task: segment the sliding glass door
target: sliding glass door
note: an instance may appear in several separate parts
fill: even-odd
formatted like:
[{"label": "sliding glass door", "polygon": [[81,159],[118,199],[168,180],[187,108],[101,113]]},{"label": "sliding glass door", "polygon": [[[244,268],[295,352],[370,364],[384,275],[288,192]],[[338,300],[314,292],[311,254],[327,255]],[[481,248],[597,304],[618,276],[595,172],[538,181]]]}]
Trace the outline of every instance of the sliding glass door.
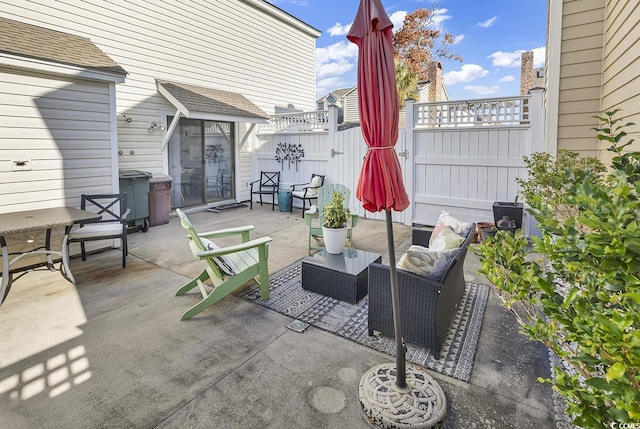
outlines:
[{"label": "sliding glass door", "polygon": [[172,200],[172,207],[186,207],[213,203],[224,200],[234,199],[234,146],[235,139],[233,123],[181,118],[169,142],[169,174],[173,177]]}]

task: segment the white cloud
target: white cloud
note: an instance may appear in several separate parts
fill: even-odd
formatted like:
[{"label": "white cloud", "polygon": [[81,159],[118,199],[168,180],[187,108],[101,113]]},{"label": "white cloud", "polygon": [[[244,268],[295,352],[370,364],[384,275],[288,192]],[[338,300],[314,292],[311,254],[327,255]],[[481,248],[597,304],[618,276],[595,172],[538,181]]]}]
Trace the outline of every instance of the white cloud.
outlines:
[{"label": "white cloud", "polygon": [[340,59],[340,60],[323,64],[317,67],[316,72],[317,78],[322,78],[330,76],[337,76],[347,72],[351,70],[355,67],[355,64],[345,59]]},{"label": "white cloud", "polygon": [[486,76],[489,72],[481,67],[480,65],[474,64],[464,64],[459,71],[451,71],[443,74],[443,79],[446,85],[454,85],[461,82],[469,82]]},{"label": "white cloud", "polygon": [[490,95],[495,93],[499,91],[500,90],[499,86],[492,86],[490,87],[482,85],[468,85],[463,87],[463,89],[474,93],[480,95]]},{"label": "white cloud", "polygon": [[[492,65],[496,67],[504,67],[513,68],[520,67],[521,63],[521,55],[526,51],[522,50],[518,50],[511,52],[496,51],[487,57],[492,59]],[[533,67],[536,68],[543,67],[545,59],[545,47],[540,47],[532,49],[534,56],[534,63]]]},{"label": "white cloud", "polygon": [[499,80],[498,82],[503,83],[511,82],[515,80],[515,77],[511,75],[508,75],[500,79]]},{"label": "white cloud", "polygon": [[346,81],[339,76],[322,79],[316,81],[316,99],[324,96],[330,92],[339,88],[346,88],[351,87],[355,85],[355,83],[351,83]]},{"label": "white cloud", "polygon": [[540,68],[544,66],[545,64],[545,47],[538,47],[531,50],[534,52],[534,63],[533,67],[536,68]]},{"label": "white cloud", "polygon": [[356,60],[358,55],[358,49],[356,44],[345,41],[340,41],[340,42],[320,48],[316,48],[316,67],[329,62],[345,59],[352,59]]},{"label": "white cloud", "polygon": [[[452,16],[447,14],[448,10],[445,8],[440,9],[436,9],[431,19],[432,21],[428,28],[435,30],[443,31],[443,22],[452,18]],[[404,20],[407,14],[407,11],[394,11],[389,17],[393,24],[393,31],[394,33],[401,29],[404,23]]]},{"label": "white cloud", "polygon": [[389,17],[393,24],[393,31],[394,33],[401,29],[404,23],[404,20],[408,12],[404,11],[394,11]]},{"label": "white cloud", "polygon": [[443,32],[443,22],[452,18],[452,16],[447,14],[448,10],[449,9],[443,8],[441,9],[435,9],[435,12],[432,17],[432,24],[429,26],[432,28]]},{"label": "white cloud", "polygon": [[349,31],[351,27],[352,23],[348,24],[344,26],[340,23],[336,23],[335,25],[331,27],[327,30],[330,35],[333,36],[337,36],[346,35]]},{"label": "white cloud", "polygon": [[354,69],[357,61],[358,53],[358,49],[356,44],[345,41],[341,41],[328,46],[316,49],[316,92],[319,97],[323,96],[330,91],[340,88],[354,86],[349,82],[344,81],[343,74]]},{"label": "white cloud", "polygon": [[464,34],[459,34],[461,35],[454,36],[452,44],[454,45],[460,43],[464,38]]},{"label": "white cloud", "polygon": [[505,67],[514,68],[520,66],[521,54],[526,51],[522,50],[516,50],[518,51],[508,52],[497,51],[486,57],[492,59],[492,65],[496,67]]},{"label": "white cloud", "polygon": [[499,17],[495,16],[491,18],[477,24],[477,25],[481,27],[486,28],[490,27],[498,18]]}]

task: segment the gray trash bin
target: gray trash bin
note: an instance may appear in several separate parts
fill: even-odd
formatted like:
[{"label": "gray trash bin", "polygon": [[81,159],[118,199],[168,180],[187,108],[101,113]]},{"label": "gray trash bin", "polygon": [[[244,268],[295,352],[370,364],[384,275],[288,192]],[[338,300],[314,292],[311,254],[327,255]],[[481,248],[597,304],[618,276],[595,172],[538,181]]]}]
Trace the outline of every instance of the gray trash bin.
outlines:
[{"label": "gray trash bin", "polygon": [[149,180],[149,226],[155,226],[169,223],[171,207],[171,198],[172,176],[161,174],[156,175],[154,174]]},{"label": "gray trash bin", "polygon": [[119,173],[119,184],[121,193],[127,192],[127,204],[131,211],[128,218],[128,227],[145,232],[149,229],[149,179],[152,175],[151,173],[137,170],[121,170]]}]

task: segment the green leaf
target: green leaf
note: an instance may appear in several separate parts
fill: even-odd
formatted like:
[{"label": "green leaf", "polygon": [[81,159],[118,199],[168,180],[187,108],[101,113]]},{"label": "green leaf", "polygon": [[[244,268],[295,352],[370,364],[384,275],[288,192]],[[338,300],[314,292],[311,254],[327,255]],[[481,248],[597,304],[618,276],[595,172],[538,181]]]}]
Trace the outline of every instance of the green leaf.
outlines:
[{"label": "green leaf", "polygon": [[640,304],[640,292],[627,292],[620,295],[623,297],[624,297],[632,299],[636,304]]},{"label": "green leaf", "polygon": [[623,377],[626,371],[626,366],[623,362],[618,362],[616,363],[610,367],[605,376],[606,379],[609,383],[612,379],[613,380],[619,379]]},{"label": "green leaf", "polygon": [[591,365],[595,365],[599,363],[600,363],[600,359],[599,359],[587,354],[583,354],[579,356],[574,358],[573,360],[585,363]]},{"label": "green leaf", "polygon": [[585,380],[585,383],[590,386],[596,389],[603,390],[609,390],[611,389],[611,385],[605,379],[597,377],[594,377],[589,379]]}]

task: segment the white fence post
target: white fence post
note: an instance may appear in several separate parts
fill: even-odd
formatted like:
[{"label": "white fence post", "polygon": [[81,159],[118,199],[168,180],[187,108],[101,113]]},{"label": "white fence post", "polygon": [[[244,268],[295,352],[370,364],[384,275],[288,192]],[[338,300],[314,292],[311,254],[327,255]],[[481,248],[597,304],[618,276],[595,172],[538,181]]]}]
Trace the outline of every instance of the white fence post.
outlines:
[{"label": "white fence post", "polygon": [[410,226],[413,224],[413,213],[415,200],[413,191],[414,185],[414,176],[413,171],[415,151],[414,142],[414,128],[415,124],[414,115],[414,110],[415,100],[411,99],[407,99],[405,102],[405,109],[406,115],[405,122],[404,149],[408,154],[403,164],[405,167],[403,174],[403,179],[406,191],[409,197],[410,205],[405,211],[404,224]]},{"label": "white fence post", "polygon": [[[338,150],[337,143],[337,135],[338,107],[332,104],[328,106],[328,129],[327,139],[328,145],[322,149],[329,151]],[[335,181],[339,174],[340,163],[336,161],[333,157],[330,157],[327,172],[329,177],[325,178],[329,181]]]},{"label": "white fence post", "polygon": [[335,105],[332,105],[328,106],[328,129],[329,137],[332,138],[333,136],[337,131],[338,109],[339,108]]},{"label": "white fence post", "polygon": [[530,90],[531,96],[529,103],[531,130],[531,148],[530,153],[537,152],[545,150],[545,144],[544,140],[545,132],[545,116],[543,102],[544,89],[540,88],[537,88]]}]

